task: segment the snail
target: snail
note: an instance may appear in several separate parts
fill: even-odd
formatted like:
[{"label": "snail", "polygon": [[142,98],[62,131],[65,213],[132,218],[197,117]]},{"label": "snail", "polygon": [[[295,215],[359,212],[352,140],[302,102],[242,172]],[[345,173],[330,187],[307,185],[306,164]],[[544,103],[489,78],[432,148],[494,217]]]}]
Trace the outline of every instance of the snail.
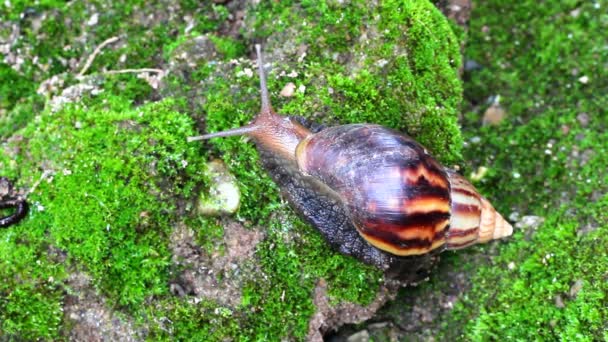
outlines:
[{"label": "snail", "polygon": [[15,224],[25,217],[28,208],[27,203],[25,200],[14,194],[15,191],[13,190],[12,183],[5,177],[0,177],[0,209],[14,208],[14,212],[5,217],[0,217],[0,227],[7,227],[11,225]]},{"label": "snail", "polygon": [[467,180],[455,172],[439,164],[421,145],[405,134],[374,124],[350,124],[324,128],[315,128],[302,119],[277,115],[271,105],[263,68],[264,62],[260,46],[256,44],[261,93],[261,111],[250,124],[239,128],[187,138],[191,141],[238,135],[249,135],[256,145],[263,165],[296,211],[314,226],[335,249],[344,254],[354,256],[362,261],[394,274],[415,270],[418,265],[444,250],[453,250],[511,235],[512,227]]}]

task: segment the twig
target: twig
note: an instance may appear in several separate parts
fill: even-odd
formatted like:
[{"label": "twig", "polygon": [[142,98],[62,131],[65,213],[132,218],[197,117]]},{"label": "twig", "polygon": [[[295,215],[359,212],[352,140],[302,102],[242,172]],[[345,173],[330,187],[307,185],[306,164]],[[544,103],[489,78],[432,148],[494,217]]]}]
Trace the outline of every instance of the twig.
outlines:
[{"label": "twig", "polygon": [[146,73],[144,72],[163,74],[165,73],[165,71],[161,69],[149,68],[142,68],[138,69],[127,69],[113,70],[105,71],[104,74],[113,74],[132,73]]},{"label": "twig", "polygon": [[78,74],[77,76],[80,77],[84,75],[88,70],[95,58],[101,51],[104,47],[115,42],[119,40],[119,37],[112,37],[107,39],[98,46],[94,51],[88,58],[84,66]]}]

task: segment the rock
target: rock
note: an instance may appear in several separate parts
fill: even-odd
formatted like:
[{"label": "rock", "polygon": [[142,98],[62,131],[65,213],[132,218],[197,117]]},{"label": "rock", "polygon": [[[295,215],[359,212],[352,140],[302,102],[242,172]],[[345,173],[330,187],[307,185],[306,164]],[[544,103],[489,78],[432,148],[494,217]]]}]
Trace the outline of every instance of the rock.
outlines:
[{"label": "rock", "polygon": [[[96,76],[85,76],[81,78],[81,82],[63,89],[62,90],[60,95],[53,96],[49,102],[51,110],[55,112],[59,111],[66,104],[80,101],[84,96],[89,95],[95,96],[99,94],[104,90],[98,86]],[[58,87],[64,84],[58,79],[51,78],[48,85],[51,88],[38,89],[42,92],[48,92],[59,91]]]},{"label": "rock", "polygon": [[489,107],[488,107],[484,113],[482,121],[482,125],[488,125],[497,126],[506,118],[507,114],[505,110],[498,104],[493,104]]},{"label": "rock", "polygon": [[223,306],[235,308],[241,303],[241,298],[243,283],[257,274],[255,269],[249,269],[247,262],[253,258],[257,244],[263,239],[264,235],[260,229],[245,229],[242,225],[228,220],[225,224],[225,235],[223,240],[218,241],[218,245],[222,245],[225,249],[223,253],[217,251],[209,252],[196,245],[195,231],[183,224],[179,224],[172,233],[170,247],[172,251],[174,265],[183,270],[170,284],[171,293],[177,297],[192,296],[198,300],[213,300]]},{"label": "rock", "polygon": [[381,306],[389,300],[395,299],[396,293],[396,288],[389,285],[384,285],[379,289],[378,294],[371,304],[366,306],[350,303],[340,303],[336,305],[331,304],[327,292],[327,282],[321,278],[318,282],[314,292],[313,301],[317,310],[309,322],[308,341],[323,341],[323,334],[335,329],[345,324],[355,324],[360,323],[371,318]]},{"label": "rock", "polygon": [[147,329],[143,326],[138,326],[129,318],[112,307],[104,296],[99,294],[91,282],[91,277],[87,274],[79,271],[75,271],[69,275],[67,283],[69,290],[65,296],[63,309],[65,318],[68,322],[69,329],[67,329],[63,332],[69,340],[78,341],[139,341],[143,340]]},{"label": "rock", "polygon": [[238,187],[236,178],[230,173],[222,161],[216,159],[207,164],[207,170],[211,179],[211,186],[208,193],[202,194],[197,207],[199,212],[204,215],[213,216],[234,214],[238,209],[240,202],[240,191]]},{"label": "rock", "polygon": [[296,86],[293,82],[288,82],[283,88],[280,93],[281,96],[285,97],[289,97],[293,96],[295,92]]},{"label": "rock", "polygon": [[464,71],[468,72],[473,71],[480,70],[484,67],[475,61],[470,59],[467,59],[464,64]]},{"label": "rock", "polygon": [[442,0],[438,1],[435,1],[436,6],[449,18],[453,20],[460,26],[466,29],[469,21],[472,7],[471,0]]},{"label": "rock", "polygon": [[583,127],[587,127],[589,124],[590,118],[588,114],[584,112],[579,114],[576,116],[577,120],[580,124]]},{"label": "rock", "polygon": [[347,338],[347,342],[366,342],[370,340],[370,336],[367,330],[363,330],[353,334]]},{"label": "rock", "polygon": [[559,308],[564,308],[565,306],[565,305],[561,296],[559,294],[554,297],[555,302],[555,306]]},{"label": "rock", "polygon": [[484,166],[479,166],[475,172],[471,173],[470,177],[471,181],[479,181],[484,178],[484,177],[487,173],[489,170],[488,168]]},{"label": "rock", "polygon": [[580,291],[583,287],[584,284],[582,280],[581,279],[577,279],[571,287],[569,293],[570,298],[575,299]]},{"label": "rock", "polygon": [[210,63],[217,63],[221,56],[213,42],[205,35],[190,38],[176,48],[172,53],[169,59],[169,72],[181,78],[189,78],[191,73],[195,72],[200,67]]}]

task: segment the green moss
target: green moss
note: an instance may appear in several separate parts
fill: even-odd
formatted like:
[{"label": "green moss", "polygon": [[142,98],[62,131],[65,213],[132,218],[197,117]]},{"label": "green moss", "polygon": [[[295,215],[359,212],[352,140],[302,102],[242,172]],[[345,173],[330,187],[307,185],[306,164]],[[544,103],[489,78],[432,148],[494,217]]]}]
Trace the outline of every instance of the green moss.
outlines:
[{"label": "green moss", "polygon": [[213,42],[217,48],[218,52],[222,54],[225,60],[228,60],[243,56],[245,51],[245,47],[243,43],[236,40],[232,38],[224,37],[219,37],[211,34],[210,38]]},{"label": "green moss", "polygon": [[[551,214],[530,240],[524,240],[524,232],[520,232],[510,244],[503,247],[500,256],[493,261],[495,266],[482,268],[473,279],[475,287],[455,309],[454,316],[467,323],[464,331],[467,339],[482,340],[503,337],[518,339],[540,338],[544,339],[583,340],[600,340],[605,332],[608,315],[608,287],[605,282],[608,254],[605,248],[608,244],[605,234],[608,223],[605,214],[608,203],[608,195],[596,203],[578,208],[582,214],[593,217],[604,216],[597,222],[599,230],[582,236],[577,234],[580,224],[580,217],[569,217],[564,209]],[[576,294],[571,289],[577,281],[583,286]]]},{"label": "green moss", "polygon": [[[462,298],[446,324],[444,338],[460,337],[465,340],[513,339],[518,340],[605,340],[608,318],[608,288],[606,284],[608,219],[605,214],[608,201],[607,148],[608,144],[606,98],[596,94],[608,88],[607,70],[596,61],[608,58],[602,37],[607,22],[597,19],[607,14],[604,6],[573,2],[554,3],[486,1],[475,6],[467,55],[485,68],[471,73],[465,91],[474,104],[482,104],[489,95],[501,94],[501,103],[510,116],[501,126],[476,128],[485,106],[472,109],[465,117],[467,139],[479,137],[480,143],[471,143],[464,154],[477,165],[489,167],[489,172],[478,185],[504,214],[515,211],[522,215],[545,216],[545,223],[534,230],[517,231],[509,243],[501,243],[500,253],[490,264],[479,269],[472,281],[473,289]],[[574,284],[583,284],[577,293]]]},{"label": "green moss", "polygon": [[[263,273],[270,278],[266,281],[258,279],[243,290],[243,308],[255,310],[255,314],[248,317],[249,324],[244,336],[255,336],[255,339],[268,339],[273,340],[287,336],[304,339],[308,331],[308,321],[315,310],[312,300],[312,294],[317,283],[321,279],[327,283],[329,297],[337,303],[345,301],[367,305],[374,299],[382,276],[381,272],[369,266],[363,266],[353,258],[347,258],[337,254],[326,247],[326,243],[310,226],[292,217],[293,227],[284,221],[275,221],[271,223],[270,235],[258,248]],[[285,241],[288,236],[294,237],[293,232],[296,228],[298,232],[298,240]]]},{"label": "green moss", "polygon": [[[105,99],[109,108],[70,106],[52,115],[42,115],[39,123],[29,126],[21,132],[27,139],[27,154],[19,155],[16,163],[21,168],[21,181],[38,179],[42,167],[55,171],[51,183],[42,182],[36,192],[30,196],[31,203],[36,203],[29,218],[14,231],[0,232],[8,238],[20,231],[31,232],[7,244],[3,258],[3,275],[13,274],[3,286],[6,302],[4,328],[8,332],[14,331],[9,322],[19,319],[10,308],[19,305],[21,282],[45,282],[56,265],[37,262],[31,258],[16,263],[25,269],[22,279],[6,269],[24,253],[43,254],[47,241],[68,254],[68,265],[84,269],[93,276],[95,284],[115,303],[134,309],[147,298],[167,292],[169,253],[167,245],[171,224],[175,217],[175,200],[182,196],[189,196],[203,169],[196,145],[186,144],[185,137],[193,134],[191,119],[174,111],[176,102],[167,101],[135,109],[124,110],[124,98],[110,98]],[[45,336],[58,329],[49,329],[43,324],[59,324],[58,320],[41,320],[41,325],[22,326],[23,332],[35,336]],[[60,295],[51,288],[52,296],[45,298],[46,305],[59,308]],[[41,304],[31,308],[36,311],[48,308]],[[18,248],[33,233],[25,248]],[[57,315],[56,309],[45,315]],[[118,107],[113,108],[114,101],[119,101]],[[63,278],[53,276],[57,281]]]},{"label": "green moss", "polygon": [[224,340],[229,336],[235,338],[243,333],[242,326],[238,325],[242,319],[241,315],[226,307],[218,307],[217,304],[211,301],[203,301],[194,306],[190,301],[172,298],[158,301],[157,305],[152,307],[147,307],[145,313],[147,317],[153,318],[150,322],[150,330],[148,338],[152,340],[171,341],[178,339],[205,341],[217,341]]},{"label": "green moss", "polygon": [[[326,123],[372,122],[392,127],[409,133],[430,149],[440,159],[449,165],[459,162],[462,143],[456,118],[460,109],[462,88],[457,73],[460,62],[459,42],[445,17],[431,4],[425,1],[387,1],[375,7],[360,1],[353,2],[347,6],[330,1],[303,2],[300,6],[285,2],[264,2],[259,5],[264,12],[259,13],[255,25],[258,32],[273,32],[290,29],[289,34],[297,37],[297,42],[308,46],[307,64],[301,72],[305,77],[295,79],[307,87],[305,96],[295,97],[281,109],[285,113],[309,116],[320,110],[318,101],[309,99],[321,99]],[[350,65],[336,63],[337,58],[348,60]],[[368,39],[360,38],[363,31]]]},{"label": "green moss", "polygon": [[0,77],[3,81],[0,87],[0,94],[3,94],[0,98],[0,108],[7,110],[9,110],[13,108],[20,98],[26,97],[35,91],[36,87],[36,83],[19,74],[8,65],[0,62]]},{"label": "green moss", "polygon": [[[162,1],[145,2],[137,1],[120,1],[89,4],[80,1],[66,6],[64,2],[42,1],[31,7],[26,2],[12,1],[10,7],[0,4],[0,15],[16,21],[27,8],[28,14],[20,20],[21,33],[15,45],[10,47],[13,52],[19,52],[24,61],[20,71],[27,79],[38,82],[64,72],[75,74],[84,66],[84,62],[97,46],[110,37],[119,37],[119,41],[106,47],[97,56],[88,70],[88,74],[109,70],[157,67],[163,63],[163,51],[174,42],[187,25],[183,16],[160,18],[157,12],[165,12],[168,4]],[[214,31],[226,20],[229,13],[226,7],[210,3],[196,4],[182,4],[185,8],[200,7],[195,15],[194,32],[201,34]],[[222,52],[229,56],[234,56],[242,53],[242,44],[218,37],[221,42]],[[96,25],[83,25],[91,18],[93,11],[99,14]],[[70,59],[81,61],[74,70],[70,69]],[[86,42],[76,38],[84,35],[83,30],[86,30]],[[183,12],[192,16],[191,12]]]},{"label": "green moss", "polygon": [[65,2],[56,0],[44,0],[38,1],[34,4],[30,1],[17,0],[13,1],[7,2],[0,4],[0,17],[12,20],[17,20],[21,18],[26,14],[32,14],[39,13],[43,11],[57,8],[61,8],[65,6]]}]

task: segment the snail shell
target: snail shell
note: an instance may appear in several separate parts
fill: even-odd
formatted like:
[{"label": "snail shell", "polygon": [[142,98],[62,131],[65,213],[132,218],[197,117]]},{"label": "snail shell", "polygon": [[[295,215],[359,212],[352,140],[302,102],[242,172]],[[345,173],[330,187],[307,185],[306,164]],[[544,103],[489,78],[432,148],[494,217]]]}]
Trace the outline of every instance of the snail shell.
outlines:
[{"label": "snail shell", "polygon": [[190,141],[245,134],[252,137],[260,152],[262,162],[295,209],[318,229],[330,244],[341,252],[384,269],[411,269],[414,264],[406,257],[431,255],[437,251],[460,248],[508,236],[512,233],[512,227],[472,185],[461,176],[439,164],[421,145],[405,134],[375,124],[354,124],[331,127],[315,132],[294,119],[277,115],[270,104],[263,68],[263,58],[258,44],[257,48],[262,100],[262,109],[252,123],[241,128],[189,138]]},{"label": "snail shell", "polygon": [[484,242],[510,235],[513,229],[476,190],[473,186],[455,172],[447,170],[431,157],[422,146],[406,135],[378,125],[353,124],[332,127],[308,136],[300,142],[296,149],[297,165],[302,172],[321,181],[338,194],[347,209],[353,224],[364,239],[375,247],[398,256],[419,255],[444,246],[450,249],[462,248],[478,242]]}]

